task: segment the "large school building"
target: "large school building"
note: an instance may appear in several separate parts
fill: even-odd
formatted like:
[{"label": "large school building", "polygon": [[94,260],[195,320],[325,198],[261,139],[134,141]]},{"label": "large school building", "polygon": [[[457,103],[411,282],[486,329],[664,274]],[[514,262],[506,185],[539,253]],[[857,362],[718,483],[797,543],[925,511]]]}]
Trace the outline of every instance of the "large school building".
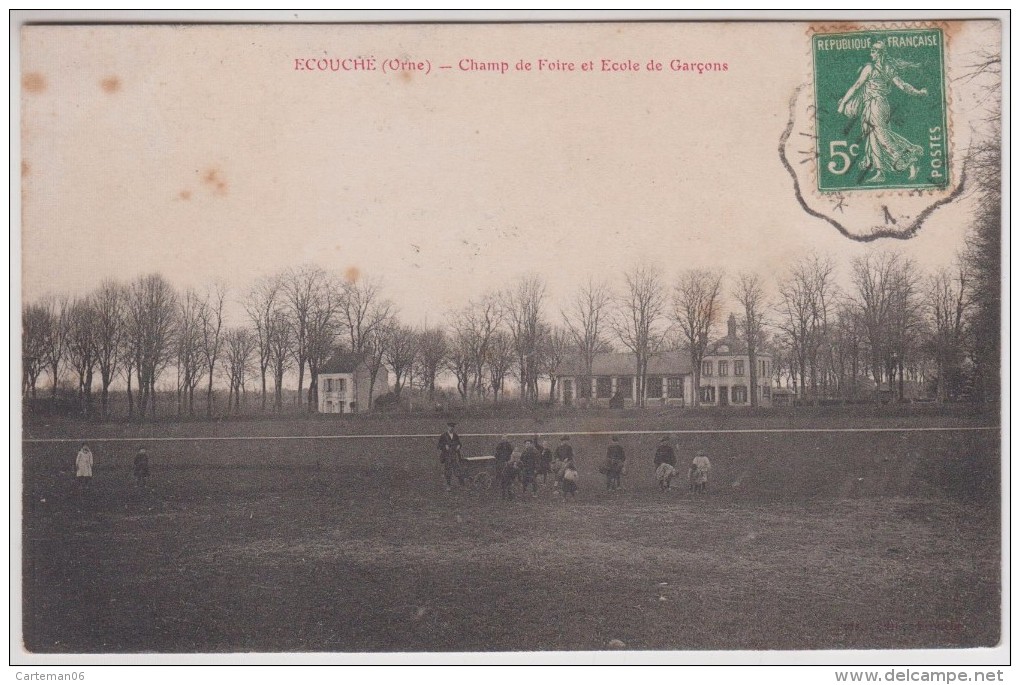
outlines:
[{"label": "large school building", "polygon": [[[750,360],[745,342],[737,334],[736,317],[731,315],[728,322],[727,335],[713,342],[702,362],[699,395],[700,404],[712,406],[750,406],[750,393],[757,393],[760,406],[770,406],[772,397],[771,373],[772,357],[767,354],[756,354],[757,376],[755,387],[750,384]],[[557,402],[564,405],[607,406],[635,406],[638,402],[638,388],[635,355],[628,353],[615,352],[595,355],[590,374],[586,373],[582,360],[572,358],[554,371],[557,383],[555,397]],[[690,356],[685,352],[670,351],[658,354],[649,359],[645,385],[645,403],[646,407],[679,406],[692,406],[694,390]]]}]

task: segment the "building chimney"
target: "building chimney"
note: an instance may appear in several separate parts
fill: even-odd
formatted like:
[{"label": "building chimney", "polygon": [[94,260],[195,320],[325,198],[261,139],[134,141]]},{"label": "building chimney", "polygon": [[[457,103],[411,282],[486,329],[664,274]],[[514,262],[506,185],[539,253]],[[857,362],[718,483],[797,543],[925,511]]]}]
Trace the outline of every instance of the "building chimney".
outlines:
[{"label": "building chimney", "polygon": [[737,334],[737,323],[735,315],[731,313],[728,320],[728,337],[735,339]]}]

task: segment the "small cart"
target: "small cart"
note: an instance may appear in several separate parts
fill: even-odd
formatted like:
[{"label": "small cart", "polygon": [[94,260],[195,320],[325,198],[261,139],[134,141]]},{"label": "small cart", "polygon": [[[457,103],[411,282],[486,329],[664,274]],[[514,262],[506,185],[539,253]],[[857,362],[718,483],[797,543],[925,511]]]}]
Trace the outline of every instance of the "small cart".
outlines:
[{"label": "small cart", "polygon": [[484,456],[464,457],[460,457],[460,464],[464,478],[474,486],[480,489],[489,489],[493,487],[496,481],[496,475],[495,468],[496,460],[494,456],[490,455],[482,455]]}]

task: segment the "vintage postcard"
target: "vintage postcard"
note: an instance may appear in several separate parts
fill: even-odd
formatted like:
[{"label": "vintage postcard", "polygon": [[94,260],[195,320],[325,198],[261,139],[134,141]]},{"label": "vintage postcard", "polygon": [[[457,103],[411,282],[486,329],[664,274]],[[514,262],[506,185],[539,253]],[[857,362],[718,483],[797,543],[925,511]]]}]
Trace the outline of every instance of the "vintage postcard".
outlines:
[{"label": "vintage postcard", "polygon": [[349,22],[320,23],[24,23],[19,34],[17,157],[20,168],[20,447],[12,533],[21,562],[11,644],[22,663],[167,661],[245,653],[334,663],[357,655],[586,662],[752,659],[759,662],[992,662],[1008,653],[1008,613],[1004,613],[1002,433],[1002,20],[885,15],[874,20]]}]

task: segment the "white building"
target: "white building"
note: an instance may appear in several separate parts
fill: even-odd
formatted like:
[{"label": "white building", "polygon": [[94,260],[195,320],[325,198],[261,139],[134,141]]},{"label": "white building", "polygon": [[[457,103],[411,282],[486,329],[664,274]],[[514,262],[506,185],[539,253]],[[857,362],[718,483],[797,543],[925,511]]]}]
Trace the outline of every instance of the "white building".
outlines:
[{"label": "white building", "polygon": [[[349,354],[337,354],[322,366],[317,376],[318,388],[318,413],[331,413],[342,414],[368,411],[371,407],[372,399],[388,391],[388,373],[385,367],[380,367],[373,387],[369,370],[361,357]],[[370,386],[372,391],[370,398]]]},{"label": "white building", "polygon": [[[702,362],[699,395],[700,405],[731,406],[750,406],[751,378],[750,361],[745,340],[737,335],[736,317],[730,314],[727,335],[710,345]],[[759,352],[756,356],[757,373],[755,390],[760,406],[771,406],[772,400],[771,384],[772,362],[771,355]]]}]

